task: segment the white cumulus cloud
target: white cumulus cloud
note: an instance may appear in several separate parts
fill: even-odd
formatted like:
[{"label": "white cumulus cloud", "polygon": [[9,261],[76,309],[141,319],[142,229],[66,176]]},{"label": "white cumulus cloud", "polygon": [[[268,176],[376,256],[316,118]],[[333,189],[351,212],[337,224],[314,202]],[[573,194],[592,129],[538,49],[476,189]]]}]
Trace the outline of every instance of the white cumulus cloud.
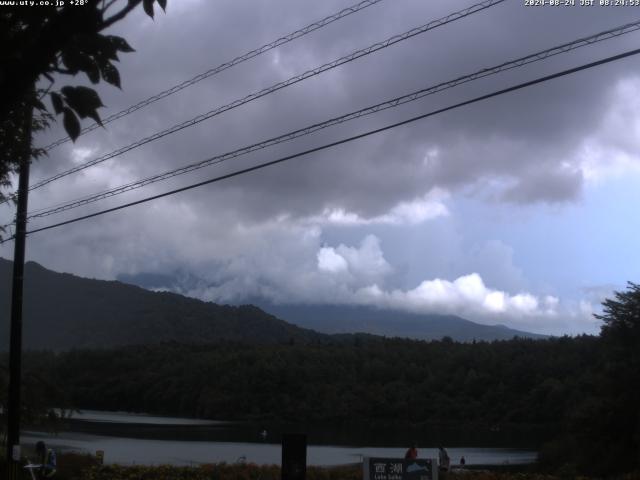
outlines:
[{"label": "white cumulus cloud", "polygon": [[392,272],[392,268],[386,260],[381,249],[379,239],[374,235],[367,235],[362,241],[359,247],[351,247],[341,244],[336,248],[325,246],[320,249],[317,254],[317,260],[318,270],[332,274],[349,273],[351,282],[360,285],[371,282],[383,281],[385,276]]},{"label": "white cumulus cloud", "polygon": [[340,255],[331,247],[322,247],[317,255],[318,263],[318,270],[325,271],[332,273],[336,273],[346,271],[348,270],[348,265],[345,259]]},{"label": "white cumulus cloud", "polygon": [[494,315],[500,315],[515,318],[520,318],[541,315],[556,315],[557,311],[553,302],[541,301],[535,296],[529,293],[518,293],[513,295],[506,292],[487,287],[482,278],[477,272],[459,277],[452,281],[438,278],[424,281],[414,288],[407,290],[395,290],[384,293],[375,288],[360,289],[360,298],[365,299],[372,293],[371,299],[379,303],[382,297],[388,307],[421,312],[445,312],[463,315],[482,316],[492,316],[497,321],[500,317]]}]

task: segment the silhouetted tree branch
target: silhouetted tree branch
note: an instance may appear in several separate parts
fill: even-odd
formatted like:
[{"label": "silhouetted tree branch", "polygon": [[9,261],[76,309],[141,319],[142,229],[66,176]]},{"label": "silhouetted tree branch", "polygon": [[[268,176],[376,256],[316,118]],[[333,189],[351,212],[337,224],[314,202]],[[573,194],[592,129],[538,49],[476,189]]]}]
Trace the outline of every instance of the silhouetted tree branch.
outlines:
[{"label": "silhouetted tree branch", "polygon": [[[40,98],[33,97],[32,93],[39,79],[45,78],[51,82],[50,89],[59,75],[74,76],[83,72],[94,85],[101,80],[120,88],[120,75],[114,63],[118,61],[118,53],[135,51],[122,37],[101,34],[106,29],[122,19],[141,4],[148,15],[153,18],[155,2],[164,10],[166,6],[166,0],[114,0],[107,2],[96,0],[90,0],[88,4],[81,7],[68,5],[55,8],[4,7],[0,12],[0,125],[0,188],[8,186],[10,174],[16,172],[22,147],[20,137],[23,127],[20,123],[21,114],[28,104],[40,112],[40,128],[45,128],[47,121],[56,118],[49,115],[46,106],[41,102],[44,90],[40,90]],[[100,124],[98,109],[103,106],[99,96],[92,88],[65,86],[59,89],[45,92],[50,98],[55,115],[62,115],[65,129],[74,141],[80,134],[80,120],[88,117]],[[123,5],[115,13],[105,16],[108,9]],[[5,199],[0,192],[0,200]]]}]

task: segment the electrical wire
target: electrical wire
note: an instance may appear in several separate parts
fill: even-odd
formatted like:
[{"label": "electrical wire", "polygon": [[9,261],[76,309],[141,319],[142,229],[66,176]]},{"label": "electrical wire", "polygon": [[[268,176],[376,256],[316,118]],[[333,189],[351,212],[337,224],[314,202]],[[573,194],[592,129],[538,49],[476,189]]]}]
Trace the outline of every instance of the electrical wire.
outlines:
[{"label": "electrical wire", "polygon": [[507,0],[484,0],[484,1],[407,31],[393,36],[387,39],[351,53],[336,60],[322,65],[258,91],[220,107],[178,124],[114,151],[43,180],[31,186],[29,190],[34,190],[57,180],[108,160],[146,144],[200,123],[206,120],[230,110],[327,71],[421,34],[439,27],[461,19],[501,3]]},{"label": "electrical wire", "polygon": [[633,32],[640,29],[640,20],[620,26],[522,57],[432,86],[346,114],[250,145],[185,166],[123,185],[101,192],[34,211],[26,218],[30,219],[40,218],[62,212],[108,198],[158,182],[226,161],[246,154],[308,135],[323,129],[365,116],[402,105],[462,84],[539,61],[585,46]]},{"label": "electrical wire", "polygon": [[[366,8],[382,1],[383,0],[365,0],[343,9],[338,12],[319,20],[280,38],[219,65],[165,90],[109,116],[101,121],[103,126],[132,113],[208,78],[230,68],[292,41]],[[44,147],[48,151],[69,141],[70,137],[66,136]],[[99,128],[99,124],[95,123],[82,129],[81,135]]]},{"label": "electrical wire", "polygon": [[[196,188],[258,170],[350,142],[383,132],[388,130],[455,109],[505,94],[598,66],[639,54],[640,48],[626,52],[549,75],[541,77],[465,101],[443,108],[439,109],[392,124],[297,153],[283,157],[200,182],[118,206],[43,227],[30,230],[27,234],[37,233],[102,215]],[[5,243],[13,238],[8,238],[0,243]]]}]

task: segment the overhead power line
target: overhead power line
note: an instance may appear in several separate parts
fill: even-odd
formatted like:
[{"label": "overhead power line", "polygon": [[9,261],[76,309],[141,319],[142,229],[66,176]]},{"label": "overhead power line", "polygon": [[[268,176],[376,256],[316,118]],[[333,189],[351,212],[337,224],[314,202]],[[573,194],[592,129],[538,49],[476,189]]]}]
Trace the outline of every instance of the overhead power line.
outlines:
[{"label": "overhead power line", "polygon": [[[139,200],[54,224],[30,230],[26,234],[31,234],[48,230],[120,210],[161,198],[217,182],[288,161],[294,159],[373,135],[407,124],[468,105],[532,86],[581,71],[639,54],[640,49],[636,49],[612,56],[573,68],[522,83],[427,113],[399,122],[310,149],[223,175]],[[1,243],[13,239],[9,238]]]},{"label": "overhead power line", "polygon": [[147,137],[107,154],[82,164],[43,180],[31,186],[29,190],[34,190],[64,177],[118,156],[146,144],[200,123],[206,120],[230,110],[327,71],[416,36],[439,27],[458,20],[501,3],[506,0],[486,0],[423,25],[409,30],[401,34],[395,35],[387,39],[351,53],[336,60],[322,65],[234,101]]},{"label": "overhead power line", "polygon": [[485,68],[468,75],[463,76],[398,97],[340,116],[318,123],[275,137],[188,165],[126,184],[115,188],[35,211],[29,215],[27,219],[40,218],[62,212],[146,186],[167,179],[213,165],[247,154],[310,134],[320,130],[368,115],[399,106],[465,83],[526,65],[585,46],[632,32],[640,30],[640,20],[610,29],[599,33],[515,59],[489,68]]},{"label": "overhead power line", "polygon": [[[383,0],[365,0],[343,9],[338,12],[324,18],[257,48],[208,70],[192,78],[165,90],[109,116],[101,121],[103,125],[110,123],[195,84],[214,75],[292,41],[366,8],[382,1]],[[55,141],[43,148],[48,151],[71,140],[68,136]],[[101,127],[95,123],[82,129],[81,135]]]}]

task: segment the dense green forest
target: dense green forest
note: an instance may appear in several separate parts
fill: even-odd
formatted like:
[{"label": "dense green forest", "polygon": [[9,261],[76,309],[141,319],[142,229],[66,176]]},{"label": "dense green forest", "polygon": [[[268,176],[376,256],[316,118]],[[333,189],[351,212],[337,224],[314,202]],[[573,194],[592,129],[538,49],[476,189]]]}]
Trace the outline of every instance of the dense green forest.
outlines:
[{"label": "dense green forest", "polygon": [[640,286],[631,284],[630,290],[605,303],[601,335],[542,339],[515,339],[507,341],[459,343],[446,339],[428,342],[365,336],[346,337],[335,343],[308,343],[285,342],[279,345],[253,345],[229,343],[202,345],[169,344],[100,350],[79,350],[61,353],[43,352],[28,354],[25,359],[25,400],[33,412],[47,405],[91,409],[120,410],[232,420],[395,423],[423,424],[438,422],[461,425],[557,425],[553,435],[542,450],[541,459],[550,464],[570,463],[574,469],[600,474],[640,468],[640,317]]},{"label": "dense green forest", "polygon": [[[33,397],[26,400],[48,398],[56,405],[89,409],[120,410],[232,420],[398,423],[443,423],[468,426],[555,425],[556,444],[551,443],[543,450],[549,462],[564,462],[573,448],[584,451],[577,433],[585,433],[583,427],[607,430],[608,415],[615,410],[606,403],[620,400],[612,396],[599,397],[602,371],[607,366],[602,340],[597,337],[582,336],[575,338],[482,342],[467,344],[444,341],[423,342],[394,339],[355,338],[351,344],[256,346],[238,344],[196,345],[165,344],[160,346],[128,347],[111,350],[29,354],[26,359],[29,372],[36,372],[41,382],[31,380]],[[616,447],[610,462],[619,464]],[[589,459],[575,458],[578,463]],[[602,450],[597,455],[603,462]]]},{"label": "dense green forest", "polygon": [[83,408],[133,411],[232,420],[360,420],[420,422],[433,421],[470,421],[492,423],[555,423],[580,400],[583,377],[574,374],[588,369],[597,349],[597,339],[590,337],[539,341],[520,340],[470,344],[441,341],[426,343],[416,341],[355,338],[352,344],[256,346],[239,344],[197,345],[170,344],[96,351],[85,350],[58,354],[32,354],[26,358],[32,367],[62,387],[70,405]]}]

